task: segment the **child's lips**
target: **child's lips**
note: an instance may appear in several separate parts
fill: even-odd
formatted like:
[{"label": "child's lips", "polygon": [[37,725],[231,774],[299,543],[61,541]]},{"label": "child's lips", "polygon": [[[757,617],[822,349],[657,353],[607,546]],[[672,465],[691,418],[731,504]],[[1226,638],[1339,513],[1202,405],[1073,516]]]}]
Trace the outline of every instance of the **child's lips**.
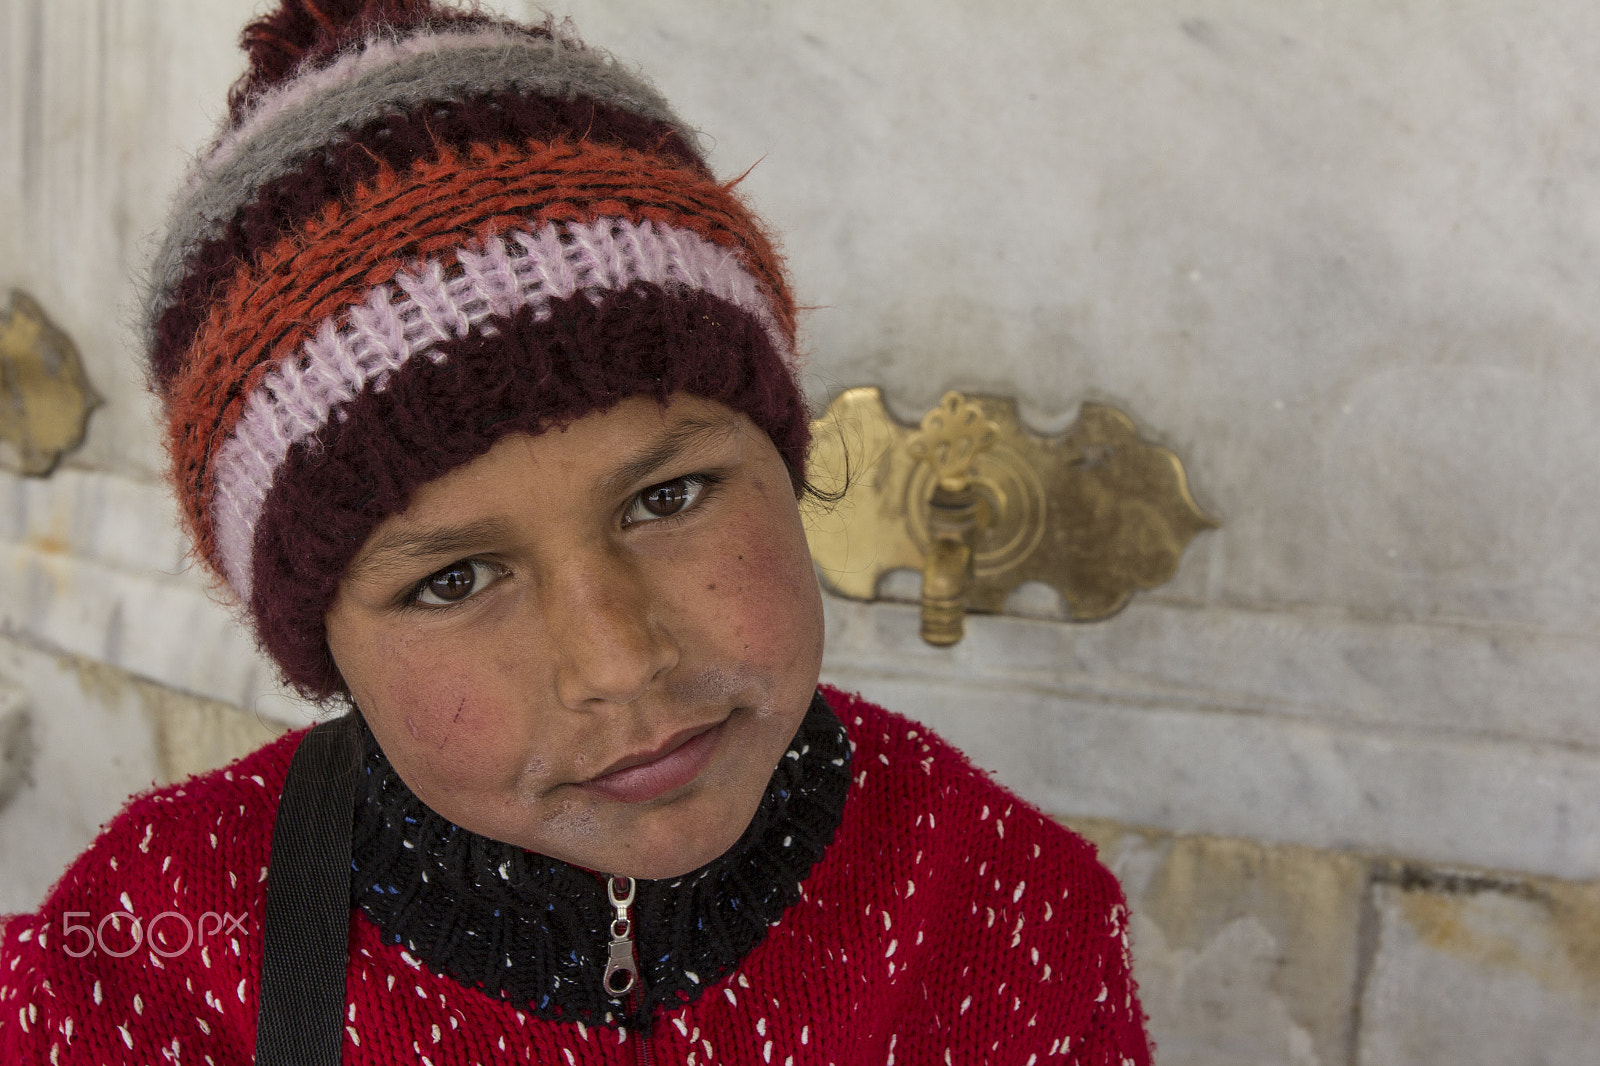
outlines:
[{"label": "child's lips", "polygon": [[653,750],[622,757],[604,772],[579,786],[613,800],[631,803],[645,802],[689,783],[703,771],[720,739],[724,722],[708,726],[696,727],[675,735]]}]

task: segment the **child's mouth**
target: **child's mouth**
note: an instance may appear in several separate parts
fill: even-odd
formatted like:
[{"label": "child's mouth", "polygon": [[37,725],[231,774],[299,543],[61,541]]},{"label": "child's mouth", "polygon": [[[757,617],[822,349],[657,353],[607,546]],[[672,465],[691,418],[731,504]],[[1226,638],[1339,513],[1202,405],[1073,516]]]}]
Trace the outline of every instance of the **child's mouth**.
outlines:
[{"label": "child's mouth", "polygon": [[657,751],[626,757],[618,761],[615,768],[582,783],[581,787],[616,801],[631,803],[645,802],[685,785],[696,778],[708,763],[720,739],[725,721],[672,737]]}]

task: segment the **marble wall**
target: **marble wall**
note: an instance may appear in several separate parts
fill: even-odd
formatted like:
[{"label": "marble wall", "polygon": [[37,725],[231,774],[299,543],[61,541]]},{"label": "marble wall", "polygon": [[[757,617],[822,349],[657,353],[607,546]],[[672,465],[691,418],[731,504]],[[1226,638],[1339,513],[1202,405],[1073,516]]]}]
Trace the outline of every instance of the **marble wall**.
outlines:
[{"label": "marble wall", "polygon": [[[928,720],[1026,797],[1090,830],[1143,908],[1138,962],[1166,1062],[1501,1062],[1545,1038],[1550,1062],[1592,1041],[1600,1005],[1593,887],[1600,875],[1600,472],[1600,10],[1579,0],[1112,2],[573,0],[577,30],[648,71],[779,233],[802,301],[807,390],[819,405],[838,388],[875,383],[908,419],[950,387],[1017,395],[1036,429],[1061,429],[1085,398],[1115,403],[1185,459],[1198,500],[1224,524],[1195,540],[1175,579],[1104,624],[1067,625],[1047,595],[1014,616],[973,619],[966,642],[944,652],[920,644],[912,607],[830,601],[827,677]],[[85,445],[50,479],[0,478],[0,909],[30,907],[127,793],[217,759],[311,713],[283,696],[202,575],[188,566],[159,477],[163,461],[132,347],[140,268],[189,151],[205,140],[240,61],[231,44],[255,0],[0,0],[0,288],[25,287],[73,337],[102,396]]]}]

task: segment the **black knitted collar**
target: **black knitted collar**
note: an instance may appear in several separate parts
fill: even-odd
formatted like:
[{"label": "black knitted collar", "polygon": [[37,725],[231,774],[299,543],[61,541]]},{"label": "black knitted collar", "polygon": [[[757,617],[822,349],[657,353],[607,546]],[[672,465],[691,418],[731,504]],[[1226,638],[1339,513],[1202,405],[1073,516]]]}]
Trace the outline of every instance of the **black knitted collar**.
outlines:
[{"label": "black knitted collar", "polygon": [[849,782],[849,743],[845,730],[819,693],[769,784],[753,821],[732,849],[706,866],[675,880],[638,881],[633,909],[642,992],[627,1004],[601,988],[613,911],[597,874],[464,830],[431,811],[405,785],[364,728],[365,772],[358,785],[352,847],[352,899],[393,943],[401,943],[428,967],[543,1018],[649,1030],[657,1007],[690,1002],[736,967],[800,896],[801,884],[826,850],[840,822]]}]

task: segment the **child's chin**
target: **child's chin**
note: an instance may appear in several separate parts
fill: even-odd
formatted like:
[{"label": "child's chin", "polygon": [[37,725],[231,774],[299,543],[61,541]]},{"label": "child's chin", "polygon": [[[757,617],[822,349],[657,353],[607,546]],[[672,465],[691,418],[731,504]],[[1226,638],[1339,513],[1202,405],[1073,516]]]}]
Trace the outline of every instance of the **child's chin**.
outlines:
[{"label": "child's chin", "polygon": [[724,832],[712,832],[702,819],[693,825],[691,837],[684,831],[645,844],[617,862],[620,868],[603,871],[617,875],[649,880],[663,880],[684,876],[718,859],[736,843],[742,833],[743,825]]}]

